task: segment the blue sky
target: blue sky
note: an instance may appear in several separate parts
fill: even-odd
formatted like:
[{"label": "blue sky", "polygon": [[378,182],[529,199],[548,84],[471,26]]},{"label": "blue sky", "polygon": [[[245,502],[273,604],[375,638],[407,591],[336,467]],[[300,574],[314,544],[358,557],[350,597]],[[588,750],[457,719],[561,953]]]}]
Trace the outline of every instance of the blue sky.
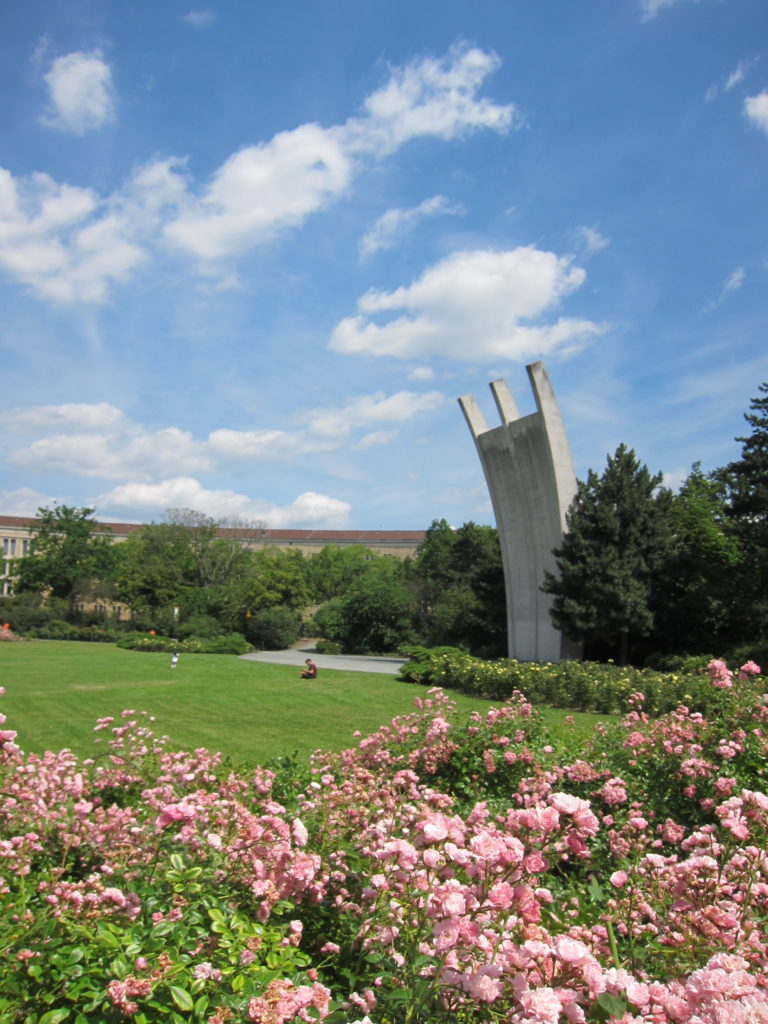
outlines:
[{"label": "blue sky", "polygon": [[175,0],[27,0],[0,7],[0,338],[4,400],[0,436],[0,513],[22,515],[53,502],[92,507],[107,521],[159,521],[167,508],[191,507],[219,519],[256,519],[273,528],[422,529],[433,520],[494,522],[482,470],[456,399],[473,393],[492,426],[497,422],[487,384],[503,376],[524,414],[534,409],[524,365],[542,359],[560,403],[579,479],[624,443],[675,486],[698,460],[706,471],[737,457],[744,413],[768,374],[768,7],[765,0],[350,0],[229,0],[197,6]]}]

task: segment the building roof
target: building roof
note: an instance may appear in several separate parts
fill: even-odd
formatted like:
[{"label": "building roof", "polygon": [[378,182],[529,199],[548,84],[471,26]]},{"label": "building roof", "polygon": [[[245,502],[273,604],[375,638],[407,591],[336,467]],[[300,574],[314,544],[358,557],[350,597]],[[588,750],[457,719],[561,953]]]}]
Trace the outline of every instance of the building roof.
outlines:
[{"label": "building roof", "polygon": [[[287,544],[291,542],[323,545],[330,544],[391,545],[404,544],[416,545],[425,538],[426,530],[397,530],[393,531],[381,530],[346,530],[272,529],[266,528],[262,531],[254,531],[263,543]],[[118,535],[126,535],[141,529],[144,524],[95,521],[97,528]],[[10,516],[0,515],[0,530],[4,527],[12,529],[28,529],[34,526],[37,520],[32,516]],[[224,527],[216,531],[221,536],[242,532]]]}]

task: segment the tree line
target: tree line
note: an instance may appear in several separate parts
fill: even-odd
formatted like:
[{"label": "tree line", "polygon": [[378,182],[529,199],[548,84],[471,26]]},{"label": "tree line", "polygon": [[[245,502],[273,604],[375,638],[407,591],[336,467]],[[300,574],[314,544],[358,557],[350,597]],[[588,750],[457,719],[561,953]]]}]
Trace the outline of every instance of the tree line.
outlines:
[{"label": "tree line", "polygon": [[[3,602],[3,617],[22,632],[54,618],[75,623],[109,619],[108,609],[117,602],[131,609],[130,629],[150,629],[179,638],[240,633],[257,647],[285,646],[302,633],[323,636],[350,653],[389,652],[411,644],[455,646],[485,658],[507,654],[504,577],[497,531],[471,522],[454,529],[445,519],[433,521],[413,558],[400,559],[359,546],[329,546],[307,557],[299,549],[253,548],[264,527],[256,522],[219,522],[192,509],[170,509],[162,522],[143,525],[118,544],[111,541],[93,519],[94,509],[59,505],[40,509],[32,533],[32,554],[16,561],[15,596]],[[546,575],[543,589],[551,595],[553,624],[581,645],[585,658],[641,664],[651,656],[712,653],[768,643],[768,384],[763,383],[745,418],[752,432],[737,439],[742,446],[740,459],[706,474],[697,463],[675,494],[623,444],[609,458],[602,474],[593,471],[581,482],[567,516],[567,531],[555,555],[557,571]]]}]

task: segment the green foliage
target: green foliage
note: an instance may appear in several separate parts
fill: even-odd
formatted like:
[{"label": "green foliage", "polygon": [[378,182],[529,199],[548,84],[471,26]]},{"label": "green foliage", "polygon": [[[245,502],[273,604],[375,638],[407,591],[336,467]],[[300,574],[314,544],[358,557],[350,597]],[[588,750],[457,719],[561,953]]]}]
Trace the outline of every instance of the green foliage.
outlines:
[{"label": "green foliage", "polygon": [[38,639],[110,643],[116,642],[122,635],[119,631],[94,625],[90,626],[78,626],[64,620],[51,619],[47,622],[30,630],[29,635]]},{"label": "green foliage", "polygon": [[3,621],[9,622],[13,629],[18,633],[27,633],[44,626],[53,619],[64,619],[68,610],[68,602],[63,599],[50,597],[45,600],[37,593],[33,591],[26,591],[16,594],[12,597],[4,599],[2,603],[2,611]]},{"label": "green foliage", "polygon": [[305,607],[311,602],[306,576],[305,560],[302,552],[295,549],[266,548],[252,554],[252,561],[247,580],[244,595],[245,602],[252,611],[282,606],[296,611]]},{"label": "green foliage", "polygon": [[322,603],[345,593],[354,582],[368,570],[370,563],[383,556],[361,545],[354,545],[346,547],[330,544],[306,560],[307,580],[312,600],[316,603]]},{"label": "green foliage", "polygon": [[249,641],[256,647],[263,650],[281,650],[289,647],[299,637],[300,623],[300,618],[294,610],[284,606],[265,608],[252,614],[246,621],[246,635]]},{"label": "green foliage", "polygon": [[640,465],[634,452],[621,445],[609,460],[601,478],[591,470],[586,482],[581,482],[567,516],[567,531],[560,548],[555,551],[558,574],[546,573],[543,591],[553,595],[552,622],[570,638],[585,645],[605,645],[625,664],[631,637],[647,637],[653,630],[652,587],[655,574],[664,561],[671,536],[671,492],[659,488],[661,474],[652,476],[645,465]]},{"label": "green foliage", "polygon": [[695,652],[713,648],[724,651],[731,641],[734,616],[735,594],[731,582],[737,572],[741,556],[741,548],[728,521],[725,487],[721,482],[702,473],[698,465],[694,465],[688,477],[672,500],[670,512],[672,540],[654,583],[651,601],[654,617],[654,631],[646,644],[654,651]]},{"label": "green foliage", "polygon": [[[531,703],[604,714],[616,714],[628,710],[633,693],[642,692],[645,698],[644,708],[649,714],[658,715],[671,711],[684,703],[690,710],[708,714],[719,706],[720,698],[699,658],[674,673],[606,664],[571,661],[556,663],[525,663],[510,659],[486,661],[455,651],[415,649],[411,660],[401,667],[400,677],[423,685],[458,690],[463,693],[495,700],[506,700],[516,692],[522,693]],[[751,683],[741,683],[742,688],[750,689]]]},{"label": "green foliage", "polygon": [[32,541],[30,554],[16,561],[16,591],[20,593],[28,591],[68,600],[73,597],[76,588],[86,588],[91,580],[110,580],[113,575],[116,549],[108,538],[94,534],[98,524],[92,519],[93,509],[56,505],[50,508],[39,508],[34,523],[30,529]]},{"label": "green foliage", "polygon": [[120,649],[142,652],[156,652],[202,654],[224,654],[243,655],[253,648],[240,633],[214,637],[192,637],[182,640],[165,636],[134,632],[122,635],[115,642]]},{"label": "green foliage", "polygon": [[403,581],[404,569],[402,562],[391,556],[384,556],[371,564],[368,572],[358,578],[345,595],[333,599],[317,611],[315,618],[326,639],[339,642],[345,652],[362,654],[387,653],[398,650],[413,637],[413,619],[414,603],[412,595]]},{"label": "green foliage", "polygon": [[489,657],[502,655],[506,649],[506,606],[505,585],[498,534],[495,528],[468,523],[455,530],[443,519],[432,523],[417,551],[414,562],[409,568],[409,578],[417,599],[417,632],[432,646],[444,644],[464,648],[475,654]]},{"label": "green foliage", "polygon": [[738,631],[740,641],[755,638],[768,641],[768,381],[759,386],[760,396],[753,399],[745,419],[752,429],[748,436],[736,438],[742,445],[741,457],[714,474],[726,487],[729,521],[739,541],[742,551]]},{"label": "green foliage", "polygon": [[342,649],[340,643],[325,639],[319,639],[316,644],[316,649],[318,653],[332,655],[340,654]]}]

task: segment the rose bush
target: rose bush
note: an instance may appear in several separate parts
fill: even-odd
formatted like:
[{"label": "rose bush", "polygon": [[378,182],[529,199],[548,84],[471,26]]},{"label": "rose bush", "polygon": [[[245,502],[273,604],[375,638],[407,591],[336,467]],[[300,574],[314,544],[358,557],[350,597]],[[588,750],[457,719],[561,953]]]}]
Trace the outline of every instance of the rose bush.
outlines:
[{"label": "rose bush", "polygon": [[766,1024],[768,1017],[768,795],[764,793],[768,750],[768,700],[753,662],[733,672],[717,661],[709,665],[712,717],[683,705],[653,718],[640,691],[629,694],[625,717],[575,752],[553,747],[526,693],[461,723],[449,698],[438,688],[417,699],[415,709],[340,753],[317,752],[306,767],[290,761],[236,772],[217,753],[170,751],[146,715],[134,711],[96,723],[97,754],[82,762],[67,750],[42,756],[20,752],[11,729],[0,729],[0,942],[0,1020],[42,1024],[103,1022],[354,1021],[394,1024],[440,1021],[551,1024],[611,1021],[627,1024]]}]

